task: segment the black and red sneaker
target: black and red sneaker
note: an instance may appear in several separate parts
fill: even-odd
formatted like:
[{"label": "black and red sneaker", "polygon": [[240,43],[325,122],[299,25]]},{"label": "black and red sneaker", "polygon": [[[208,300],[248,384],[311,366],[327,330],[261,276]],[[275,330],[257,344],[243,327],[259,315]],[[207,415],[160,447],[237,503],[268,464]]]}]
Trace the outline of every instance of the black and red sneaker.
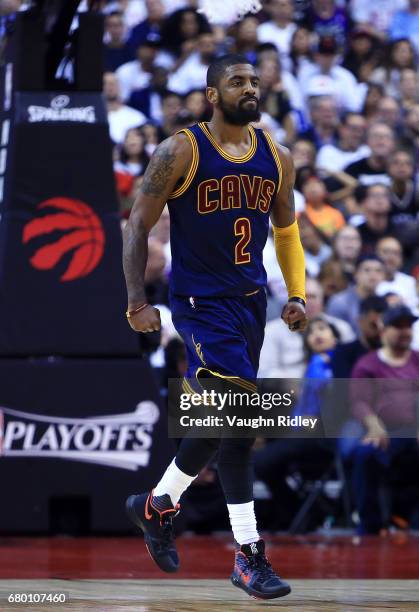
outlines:
[{"label": "black and red sneaker", "polygon": [[176,548],[174,542],[172,520],[178,514],[180,507],[178,503],[174,508],[169,495],[164,495],[155,497],[152,492],[138,495],[131,495],[126,502],[126,509],[128,516],[133,523],[143,531],[145,544],[151,557],[161,570],[170,573],[178,571],[179,567],[179,560]]},{"label": "black and red sneaker", "polygon": [[236,551],[235,564],[231,579],[232,584],[240,588],[253,597],[260,599],[272,599],[285,596],[291,592],[290,585],[279,577],[273,570],[265,555],[265,542],[261,539],[256,542],[249,544],[242,545],[238,551]]}]

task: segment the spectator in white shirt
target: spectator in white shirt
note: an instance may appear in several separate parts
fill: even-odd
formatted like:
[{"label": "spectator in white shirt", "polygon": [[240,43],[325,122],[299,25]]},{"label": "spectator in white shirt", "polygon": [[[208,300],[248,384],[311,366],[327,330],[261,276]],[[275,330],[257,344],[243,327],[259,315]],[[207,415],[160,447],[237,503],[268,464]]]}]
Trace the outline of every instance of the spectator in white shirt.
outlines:
[{"label": "spectator in white shirt", "polygon": [[119,67],[116,72],[119,80],[120,86],[121,97],[124,102],[128,101],[131,94],[134,90],[143,89],[149,85],[154,64],[157,54],[157,43],[153,40],[146,40],[137,48],[137,59],[126,63]]},{"label": "spectator in white shirt", "polygon": [[170,76],[168,84],[169,89],[181,95],[186,94],[192,90],[197,89],[204,89],[206,86],[206,77],[209,66],[215,57],[216,49],[215,36],[211,33],[200,34],[197,46],[197,51],[191,54],[175,73]]},{"label": "spectator in white shirt", "polygon": [[123,104],[120,95],[118,78],[116,73],[104,73],[104,88],[103,92],[107,106],[108,117],[110,136],[114,143],[119,144],[123,142],[127,131],[131,128],[140,126],[147,122],[146,116],[142,113]]},{"label": "spectator in white shirt", "polygon": [[315,63],[307,64],[303,66],[299,72],[298,77],[303,92],[307,96],[312,95],[312,80],[316,81],[316,88],[319,76],[330,79],[330,84],[333,88],[333,94],[337,103],[341,110],[353,111],[357,112],[361,109],[366,92],[366,88],[365,84],[358,84],[353,74],[343,67],[336,64],[338,51],[337,44],[335,38],[329,36],[320,38],[315,56]]},{"label": "spectator in white shirt", "polygon": [[261,43],[269,42],[275,44],[278,50],[283,68],[286,70],[291,70],[291,63],[289,57],[292,37],[297,27],[293,20],[293,14],[294,8],[292,0],[266,0],[265,7],[267,11],[271,16],[271,20],[261,24],[258,28],[258,38]]},{"label": "spectator in white shirt", "polygon": [[363,143],[367,126],[365,118],[361,114],[349,112],[341,117],[341,122],[338,128],[339,139],[337,144],[327,144],[321,147],[318,154],[316,163],[317,167],[325,169],[329,171],[341,171],[349,164],[368,156],[371,153],[369,147]]},{"label": "spectator in white shirt", "polygon": [[377,295],[385,296],[388,293],[396,293],[402,298],[404,303],[412,310],[416,313],[418,305],[418,297],[416,289],[416,282],[413,276],[404,273],[400,271],[403,265],[403,253],[402,246],[396,238],[389,236],[381,239],[377,242],[376,253],[383,261],[385,265],[386,278],[377,287],[376,291]]}]

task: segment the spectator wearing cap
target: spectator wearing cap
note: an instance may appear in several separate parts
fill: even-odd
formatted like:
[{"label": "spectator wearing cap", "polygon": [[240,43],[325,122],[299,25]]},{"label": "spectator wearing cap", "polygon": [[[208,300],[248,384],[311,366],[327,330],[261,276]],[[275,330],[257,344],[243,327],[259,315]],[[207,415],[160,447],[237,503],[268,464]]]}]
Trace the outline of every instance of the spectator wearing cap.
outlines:
[{"label": "spectator wearing cap", "polygon": [[189,55],[189,56],[175,72],[170,75],[168,85],[169,89],[181,95],[185,95],[190,91],[196,89],[202,89],[206,87],[206,77],[209,66],[215,57],[216,53],[216,44],[214,34],[210,33],[200,34],[195,51]]},{"label": "spectator wearing cap", "polygon": [[160,39],[161,31],[161,27],[163,23],[165,14],[165,8],[162,0],[145,0],[145,5],[147,12],[147,18],[132,28],[128,41],[129,48],[132,55],[135,56],[139,47],[144,44],[145,41],[151,41],[158,42]]},{"label": "spectator wearing cap", "polygon": [[121,65],[134,59],[134,56],[130,50],[126,42],[126,34],[122,12],[116,11],[105,16],[105,32],[104,55],[104,70],[108,72],[115,72]]},{"label": "spectator wearing cap", "polygon": [[369,148],[363,141],[366,128],[366,123],[365,119],[361,114],[349,112],[344,114],[338,127],[338,142],[335,144],[327,144],[321,147],[318,153],[316,164],[318,168],[324,168],[329,171],[340,171],[350,164],[368,156],[370,152]]},{"label": "spectator wearing cap", "polygon": [[383,262],[375,255],[362,257],[358,260],[354,275],[355,284],[350,286],[346,289],[332,296],[327,305],[326,312],[331,315],[342,319],[348,322],[357,335],[359,332],[359,313],[361,301],[367,297],[375,294],[377,286],[385,277],[385,271]]},{"label": "spectator wearing cap", "polygon": [[401,38],[390,43],[386,53],[383,56],[385,64],[376,68],[372,73],[370,77],[370,82],[379,83],[384,87],[386,95],[397,96],[399,92],[399,88],[401,71],[406,68],[416,69],[415,52],[413,45],[407,38]]},{"label": "spectator wearing cap", "polygon": [[[261,354],[259,371],[258,376],[262,378],[299,378],[303,376],[305,367],[304,344],[302,334],[290,334],[278,316],[268,321]],[[319,316],[332,325],[338,330],[342,343],[351,342],[355,339],[355,335],[351,327],[347,322],[327,314],[324,310],[324,296],[322,286],[316,279],[308,277],[306,281],[307,316],[311,319]]]},{"label": "spectator wearing cap", "polygon": [[145,88],[149,86],[153,69],[157,55],[157,44],[152,40],[147,39],[141,43],[136,52],[136,59],[120,66],[116,72],[120,83],[121,95],[124,102],[128,101],[133,91]]},{"label": "spectator wearing cap", "polygon": [[390,157],[388,161],[388,174],[391,181],[390,190],[391,208],[390,215],[392,220],[396,225],[419,219],[419,192],[417,184],[414,180],[414,161],[412,155],[406,149],[396,149]]},{"label": "spectator wearing cap", "polygon": [[356,263],[360,255],[362,244],[361,238],[358,230],[353,226],[349,224],[346,224],[335,234],[332,245],[333,245],[333,256],[340,261],[344,272],[349,281],[353,283],[353,277],[355,269]]},{"label": "spectator wearing cap", "polygon": [[416,282],[413,276],[400,271],[403,266],[403,251],[401,243],[394,237],[388,236],[378,240],[376,248],[376,254],[384,261],[386,277],[377,287],[376,291],[377,295],[383,296],[390,292],[400,295],[406,305],[416,313],[418,306],[418,297],[416,289]]},{"label": "spectator wearing cap", "polygon": [[351,342],[338,345],[332,359],[331,366],[335,378],[349,378],[355,364],[359,359],[370,351],[375,350],[381,346],[382,315],[387,309],[387,301],[382,297],[372,295],[366,298],[360,302],[359,319],[359,332],[358,337]]},{"label": "spectator wearing cap", "polygon": [[353,493],[360,520],[357,530],[359,534],[377,534],[384,525],[379,504],[379,488],[383,478],[394,461],[402,453],[411,457],[416,471],[418,458],[416,406],[419,389],[419,353],[411,349],[413,324],[417,319],[406,306],[396,306],[387,310],[383,315],[383,328],[381,332],[382,347],[364,356],[356,363],[352,372],[351,395],[352,411],[355,417],[365,428],[364,435],[353,451],[353,464],[352,477]]},{"label": "spectator wearing cap", "polygon": [[346,51],[342,65],[353,74],[357,81],[362,82],[368,82],[373,71],[378,65],[380,61],[380,47],[379,40],[370,27],[363,25],[359,25],[351,31],[348,43],[348,50]]},{"label": "spectator wearing cap", "polygon": [[409,6],[406,10],[398,11],[394,16],[389,29],[390,39],[397,40],[403,37],[407,37],[411,41],[415,48],[418,55],[419,53],[419,0],[409,0]]},{"label": "spectator wearing cap", "polygon": [[120,94],[118,78],[116,74],[108,72],[104,74],[104,95],[107,108],[107,113],[109,125],[110,136],[113,142],[117,144],[121,144],[125,137],[127,131],[131,128],[139,127],[147,122],[147,117],[141,112],[123,104]]},{"label": "spectator wearing cap", "polygon": [[361,109],[365,93],[365,87],[362,85],[359,86],[353,74],[341,66],[337,65],[338,45],[335,37],[321,37],[318,43],[317,50],[314,56],[315,62],[302,67],[298,75],[299,82],[303,92],[307,98],[317,95],[332,95],[334,98],[340,110],[353,111],[357,112]]},{"label": "spectator wearing cap", "polygon": [[294,9],[292,0],[268,0],[265,4],[265,8],[272,19],[258,26],[257,35],[260,43],[270,42],[276,45],[283,68],[287,70],[291,70],[291,63],[289,58],[291,43],[291,39],[297,27],[293,20],[293,13]]},{"label": "spectator wearing cap", "polygon": [[345,9],[337,5],[336,0],[313,0],[304,22],[305,25],[316,32],[320,36],[328,36],[336,38],[339,45],[343,47],[346,43],[346,38],[351,26],[351,20]]},{"label": "spectator wearing cap", "polygon": [[360,184],[365,185],[369,185],[380,182],[386,185],[390,185],[390,179],[387,174],[387,163],[388,159],[395,147],[395,138],[394,131],[386,123],[380,122],[375,122],[369,126],[367,134],[367,144],[371,152],[370,155],[350,164],[345,168],[345,172],[357,179]]},{"label": "spectator wearing cap", "polygon": [[374,254],[378,240],[385,236],[392,234],[395,228],[390,219],[390,201],[389,190],[385,185],[379,184],[374,184],[367,187],[362,186],[358,187],[355,193],[357,199],[360,204],[362,223],[356,224],[356,215],[349,220],[356,225],[362,239],[362,246],[361,255]]},{"label": "spectator wearing cap", "polygon": [[330,239],[335,235],[337,231],[345,225],[345,220],[341,212],[328,204],[327,203],[327,190],[323,181],[317,175],[313,173],[305,179],[302,185],[302,192],[305,199],[305,214],[314,226],[325,236]]}]

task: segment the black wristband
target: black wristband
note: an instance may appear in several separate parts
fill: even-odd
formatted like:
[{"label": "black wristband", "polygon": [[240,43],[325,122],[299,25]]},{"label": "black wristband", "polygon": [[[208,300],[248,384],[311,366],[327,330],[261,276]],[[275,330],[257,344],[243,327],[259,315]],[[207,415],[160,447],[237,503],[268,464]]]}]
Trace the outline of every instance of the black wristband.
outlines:
[{"label": "black wristband", "polygon": [[305,300],[299,297],[292,297],[288,299],[288,302],[295,302],[299,303],[304,306],[304,309],[306,306],[306,304]]}]

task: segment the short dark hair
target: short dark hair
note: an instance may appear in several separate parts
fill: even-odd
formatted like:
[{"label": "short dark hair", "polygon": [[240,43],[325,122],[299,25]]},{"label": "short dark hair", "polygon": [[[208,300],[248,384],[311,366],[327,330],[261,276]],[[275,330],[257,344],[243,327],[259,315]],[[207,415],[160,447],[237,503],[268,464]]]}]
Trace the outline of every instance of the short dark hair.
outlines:
[{"label": "short dark hair", "polygon": [[387,310],[388,306],[386,301],[384,297],[380,296],[372,295],[362,300],[360,304],[360,315],[364,315],[370,312],[382,313]]},{"label": "short dark hair", "polygon": [[228,54],[220,57],[214,60],[210,65],[207,72],[207,87],[218,87],[219,83],[225,72],[227,68],[233,65],[242,64],[250,64],[251,62],[244,55],[236,54]]},{"label": "short dark hair", "polygon": [[375,261],[381,264],[381,265],[385,265],[382,259],[376,255],[374,254],[367,254],[365,255],[361,255],[357,260],[355,269],[358,270],[359,268],[364,262],[369,261]]}]

